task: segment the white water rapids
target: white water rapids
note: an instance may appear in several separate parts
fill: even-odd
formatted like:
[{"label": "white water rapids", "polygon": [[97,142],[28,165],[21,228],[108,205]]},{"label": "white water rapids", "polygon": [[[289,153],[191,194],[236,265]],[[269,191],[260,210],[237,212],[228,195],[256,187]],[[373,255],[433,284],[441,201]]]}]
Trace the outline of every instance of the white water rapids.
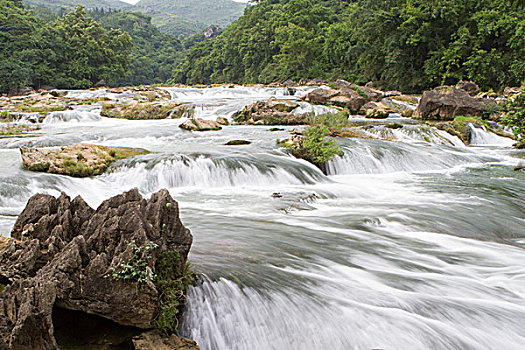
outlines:
[{"label": "white water rapids", "polygon": [[[183,120],[132,121],[99,117],[99,108],[52,114],[42,122],[42,130],[28,137],[0,139],[0,233],[7,235],[30,196],[37,193],[81,195],[94,207],[109,197],[137,186],[145,196],[166,187],[180,204],[182,220],[195,237],[190,256],[194,271],[202,274],[198,285],[191,288],[180,333],[197,341],[202,350],[331,349],[462,349],[525,349],[525,173],[512,171],[514,166],[525,157],[525,152],[510,149],[511,142],[480,129],[473,132],[474,147],[465,147],[456,138],[435,129],[410,124],[397,129],[374,127],[368,134],[394,140],[340,139],[345,155],[330,162],[327,177],[309,163],[290,157],[274,141],[288,137],[291,127],[272,133],[264,126],[229,126],[218,132],[190,133],[177,127]],[[117,162],[106,175],[85,179],[30,172],[22,169],[18,146],[55,147],[79,142],[146,148],[153,154]],[[203,89],[168,88],[174,100],[194,103],[199,117],[210,119],[230,115],[253,101],[276,97],[294,99],[285,89],[235,87]],[[229,139],[249,139],[251,146],[224,146]],[[301,104],[300,108],[322,113],[325,109]],[[92,92],[70,92],[71,96],[91,96]],[[299,88],[299,96],[308,90]]]}]

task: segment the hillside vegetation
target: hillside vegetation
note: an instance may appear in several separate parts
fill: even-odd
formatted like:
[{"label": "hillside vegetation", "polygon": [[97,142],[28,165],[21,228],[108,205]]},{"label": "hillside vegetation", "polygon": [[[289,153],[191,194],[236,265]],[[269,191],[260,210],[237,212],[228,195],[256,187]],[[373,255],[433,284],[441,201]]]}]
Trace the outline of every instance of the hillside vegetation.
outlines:
[{"label": "hillside vegetation", "polygon": [[100,8],[107,9],[121,9],[130,8],[133,6],[127,3],[117,0],[23,0],[24,5],[31,7],[47,7],[55,11],[62,9],[73,9],[80,5],[85,7],[88,9]]},{"label": "hillside vegetation", "polygon": [[151,24],[151,18],[145,14],[139,13],[133,13],[118,11],[111,11],[93,10],[87,14],[101,24],[101,26],[107,29],[117,29],[130,35],[134,45],[129,57],[130,63],[126,75],[112,82],[112,85],[126,86],[135,85],[163,83],[169,79],[173,70],[181,56],[183,48],[181,41],[174,36],[160,32],[158,28]]},{"label": "hillside vegetation", "polygon": [[474,80],[485,89],[498,89],[510,85],[520,85],[525,77],[525,12],[517,0],[436,0],[431,2],[424,0],[358,0],[265,0],[247,8],[244,15],[227,28],[218,38],[198,44],[191,49],[174,72],[173,81],[190,84],[231,82],[242,83],[267,83],[279,80],[310,78],[342,78],[359,83],[371,81],[384,88],[415,92],[441,84],[451,84],[463,79]]},{"label": "hillside vegetation", "polygon": [[210,25],[218,25],[223,28],[227,26],[242,15],[244,10],[247,5],[229,0],[142,0],[134,6],[118,0],[23,0],[23,4],[27,7],[36,10],[42,14],[48,9],[56,13],[65,13],[80,5],[89,10],[100,9],[124,10],[132,12],[140,12],[152,17],[151,21],[161,32],[176,35],[189,35],[201,32]]},{"label": "hillside vegetation", "polygon": [[141,0],[135,5],[152,17],[152,23],[161,29],[161,31],[172,34],[189,34],[201,31],[210,25],[218,25],[224,28],[243,14],[246,4],[235,2],[231,0]]},{"label": "hillside vegetation", "polygon": [[133,44],[129,35],[118,30],[106,30],[92,19],[85,16],[85,11],[81,8],[51,22],[46,22],[36,17],[22,6],[19,0],[0,0],[0,34],[2,38],[0,48],[0,92],[7,92],[22,86],[29,85],[38,88],[45,85],[61,88],[89,88],[100,80],[115,81],[125,75],[129,60],[128,56]]}]

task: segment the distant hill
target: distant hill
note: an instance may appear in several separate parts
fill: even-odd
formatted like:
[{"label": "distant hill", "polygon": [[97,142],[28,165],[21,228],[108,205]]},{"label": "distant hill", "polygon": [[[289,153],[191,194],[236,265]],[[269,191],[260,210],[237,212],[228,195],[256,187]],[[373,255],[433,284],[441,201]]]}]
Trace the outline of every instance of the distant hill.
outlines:
[{"label": "distant hill", "polygon": [[139,11],[146,14],[152,18],[152,24],[159,28],[162,32],[175,35],[187,35],[201,32],[211,25],[218,25],[223,29],[242,15],[247,5],[243,3],[234,2],[233,0],[141,0],[135,6],[118,0],[22,0],[26,6],[36,8],[48,8],[57,13],[61,9],[71,9],[81,5],[89,9],[101,8],[106,9],[117,9],[134,12]]},{"label": "distant hill", "polygon": [[45,7],[50,8],[55,11],[57,11],[62,8],[67,9],[75,8],[76,6],[81,5],[89,9],[99,8],[110,9],[127,9],[132,8],[132,5],[126,3],[118,0],[23,0],[24,5],[28,5],[30,7]]},{"label": "distant hill", "polygon": [[152,23],[158,27],[161,31],[172,34],[189,34],[199,32],[203,30],[210,25],[218,25],[223,28],[227,26],[242,15],[247,5],[229,0],[141,0],[135,6],[139,8],[152,17]]}]

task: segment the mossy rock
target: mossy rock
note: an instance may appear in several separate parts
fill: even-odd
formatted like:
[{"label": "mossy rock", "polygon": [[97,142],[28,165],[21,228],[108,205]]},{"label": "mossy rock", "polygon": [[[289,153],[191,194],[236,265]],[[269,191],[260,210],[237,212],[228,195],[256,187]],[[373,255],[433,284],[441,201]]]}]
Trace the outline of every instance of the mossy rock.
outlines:
[{"label": "mossy rock", "polygon": [[232,141],[228,141],[225,145],[247,145],[251,144],[251,142],[246,140],[230,140]]},{"label": "mossy rock", "polygon": [[149,120],[164,119],[175,116],[175,117],[188,116],[193,115],[193,107],[174,102],[164,103],[153,102],[141,103],[132,102],[120,105],[114,104],[105,104],[100,115],[110,118],[122,118],[130,120]]},{"label": "mossy rock", "polygon": [[38,149],[25,147],[21,147],[22,160],[25,167],[31,171],[44,172],[75,177],[86,177],[99,175],[105,172],[109,167],[115,161],[139,155],[148,154],[149,152],[143,149],[120,147],[109,147],[85,144],[78,144],[60,149]]},{"label": "mossy rock", "polygon": [[181,259],[179,252],[176,250],[162,252],[157,258],[155,266],[155,272],[153,281],[161,297],[161,306],[158,318],[155,323],[156,327],[165,331],[172,333],[176,331],[178,324],[178,317],[182,310],[185,304],[186,293],[189,286],[194,284],[195,280],[195,274],[191,270],[189,264]]}]

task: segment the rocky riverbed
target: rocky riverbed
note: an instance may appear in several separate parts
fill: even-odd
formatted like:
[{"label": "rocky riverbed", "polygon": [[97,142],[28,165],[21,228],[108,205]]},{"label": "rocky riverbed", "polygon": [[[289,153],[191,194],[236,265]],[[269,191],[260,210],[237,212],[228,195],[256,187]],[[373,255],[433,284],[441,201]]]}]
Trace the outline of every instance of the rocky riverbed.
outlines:
[{"label": "rocky riverbed", "polygon": [[[439,117],[415,119],[407,116],[422,104],[423,98],[336,83],[322,86],[253,87],[233,86],[159,88],[158,96],[134,101],[133,96],[150,91],[100,89],[62,92],[71,110],[41,112],[5,110],[10,123],[37,125],[41,129],[0,139],[0,230],[8,239],[2,239],[1,300],[7,312],[0,334],[5,344],[23,343],[32,336],[43,344],[74,344],[69,325],[86,330],[82,335],[88,345],[108,341],[146,349],[162,344],[174,349],[195,346],[191,341],[155,331],[163,303],[159,283],[159,255],[177,249],[181,263],[188,251],[171,241],[172,233],[191,228],[194,240],[189,258],[199,275],[198,283],[188,288],[186,308],[174,318],[167,312],[161,321],[181,337],[192,338],[204,349],[320,348],[518,348],[524,342],[518,321],[525,316],[519,307],[520,269],[523,263],[523,171],[514,171],[525,158],[522,151],[511,148],[515,142],[494,116],[449,114],[457,97],[499,100],[505,97],[465,94],[456,87],[438,89],[436,102],[427,98],[427,107],[440,102]],[[118,147],[146,149],[149,153],[116,160],[99,175],[80,178],[25,169],[19,148],[25,147],[56,156],[78,144],[107,148]],[[303,135],[306,127],[326,113],[346,115],[345,125],[330,131],[343,152],[325,164],[324,173],[308,162],[292,157],[281,141]],[[192,115],[147,119],[102,116],[104,105],[149,105],[191,106]],[[127,263],[135,251],[150,251],[143,282],[128,280]],[[300,125],[270,125],[281,103],[292,106],[286,117],[304,118]],[[179,127],[194,120],[220,124],[221,129],[196,132]],[[309,100],[308,95],[336,91],[337,103],[319,104]],[[85,327],[93,319],[101,328],[113,330],[103,339],[93,336],[101,332]],[[140,308],[121,294],[144,300]],[[243,121],[237,123],[234,116],[242,111]],[[71,160],[78,161],[78,152],[72,151]],[[97,99],[83,105],[75,101]],[[31,307],[42,313],[25,312]]]}]

